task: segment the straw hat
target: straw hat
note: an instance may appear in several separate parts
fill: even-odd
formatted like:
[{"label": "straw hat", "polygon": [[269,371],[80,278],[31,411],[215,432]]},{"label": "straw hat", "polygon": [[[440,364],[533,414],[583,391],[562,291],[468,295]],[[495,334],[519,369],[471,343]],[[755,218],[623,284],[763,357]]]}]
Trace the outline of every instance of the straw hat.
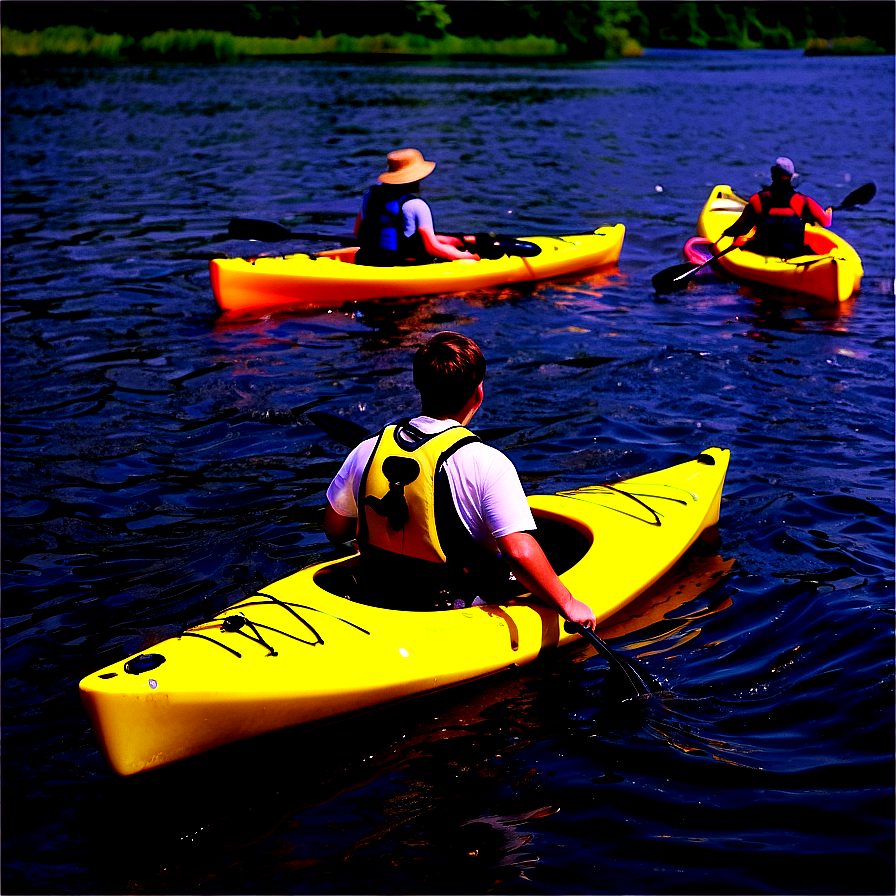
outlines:
[{"label": "straw hat", "polygon": [[426,161],[418,150],[410,148],[390,152],[387,157],[388,166],[389,170],[378,177],[379,182],[390,184],[407,184],[415,182],[429,175],[436,166],[436,162]]}]

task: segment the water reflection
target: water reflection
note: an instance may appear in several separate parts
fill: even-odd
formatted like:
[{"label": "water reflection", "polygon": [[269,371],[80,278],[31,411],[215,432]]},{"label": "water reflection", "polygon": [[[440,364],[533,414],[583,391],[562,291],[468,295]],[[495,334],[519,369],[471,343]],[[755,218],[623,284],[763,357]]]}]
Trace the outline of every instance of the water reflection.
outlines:
[{"label": "water reflection", "polygon": [[[9,74],[3,84],[4,889],[13,892],[289,892],[437,892],[481,892],[492,886],[545,893],[658,891],[683,878],[694,892],[892,891],[893,165],[893,59],[805,59],[797,53],[752,53],[664,53],[610,65],[359,64],[272,61],[220,66],[138,66]],[[89,732],[75,689],[79,677],[198,621],[329,551],[319,523],[324,490],[346,451],[307,423],[305,411],[321,407],[373,429],[414,409],[409,358],[431,331],[458,328],[482,344],[490,366],[478,429],[515,461],[528,491],[556,491],[663,467],[717,443],[733,449],[716,546],[664,596],[604,630],[664,682],[662,700],[616,702],[606,666],[581,646],[539,665],[331,728],[285,732],[133,780],[110,779]],[[385,150],[407,144],[437,148],[440,176],[427,191],[442,229],[572,232],[622,220],[629,228],[618,271],[526,287],[235,320],[218,315],[208,279],[207,259],[232,248],[222,236],[231,217],[248,216],[345,232]],[[842,197],[845,182],[879,184],[873,207],[838,218],[837,229],[863,254],[863,292],[847,305],[820,309],[707,276],[663,301],[651,291],[651,275],[679,260],[709,186],[729,180],[743,194],[760,184],[782,138],[812,177],[812,195]],[[768,108],[793,108],[793,83],[828,100],[800,105],[800,129],[786,133]],[[718,103],[694,103],[695,92],[738,98],[736,135]],[[850,155],[832,159],[829,146],[851,146]]]}]

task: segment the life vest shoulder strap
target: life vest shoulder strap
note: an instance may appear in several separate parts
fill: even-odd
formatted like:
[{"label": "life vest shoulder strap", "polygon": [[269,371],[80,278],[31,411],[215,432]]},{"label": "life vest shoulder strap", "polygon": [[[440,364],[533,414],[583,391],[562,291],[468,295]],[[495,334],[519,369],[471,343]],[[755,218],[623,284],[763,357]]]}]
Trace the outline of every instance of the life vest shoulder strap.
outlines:
[{"label": "life vest shoulder strap", "polygon": [[781,216],[796,216],[801,217],[806,205],[806,197],[795,190],[783,206],[769,191],[765,190],[751,196],[750,205],[757,214]]}]

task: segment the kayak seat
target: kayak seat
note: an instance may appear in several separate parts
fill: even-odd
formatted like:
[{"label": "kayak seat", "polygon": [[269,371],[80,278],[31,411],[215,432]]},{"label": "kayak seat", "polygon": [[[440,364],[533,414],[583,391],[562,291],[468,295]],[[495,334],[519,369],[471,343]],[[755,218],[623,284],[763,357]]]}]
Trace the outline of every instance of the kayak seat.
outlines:
[{"label": "kayak seat", "polygon": [[[389,589],[378,584],[373,587],[365,578],[360,554],[346,560],[342,560],[318,571],[314,577],[315,584],[329,593],[364,604],[399,609],[451,609],[457,599],[468,602],[469,594],[455,595],[448,591],[440,593],[431,603],[424,600],[422,605],[407,607],[396,606]],[[544,517],[537,517],[537,531],[533,534],[547,556],[556,572],[560,574],[571,568],[585,556],[592,541],[575,527]],[[514,579],[498,587],[502,594],[496,603],[527,593],[525,588]]]}]

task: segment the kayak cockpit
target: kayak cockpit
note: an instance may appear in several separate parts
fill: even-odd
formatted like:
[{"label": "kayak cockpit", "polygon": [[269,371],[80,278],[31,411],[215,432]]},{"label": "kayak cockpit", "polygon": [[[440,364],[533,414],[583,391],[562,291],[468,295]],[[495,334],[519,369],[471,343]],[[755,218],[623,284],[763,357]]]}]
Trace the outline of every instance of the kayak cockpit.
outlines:
[{"label": "kayak cockpit", "polygon": [[[571,524],[537,514],[537,531],[533,533],[558,575],[565,572],[584,558],[592,544],[592,539],[580,529]],[[375,590],[365,586],[361,568],[361,558],[359,554],[321,568],[314,574],[314,581],[317,586],[330,593],[361,603],[374,606],[389,607],[393,605],[391,597],[380,585]],[[521,585],[517,585],[514,591],[505,593],[497,603],[511,596],[527,593]],[[452,603],[450,593],[446,597],[446,609]]]},{"label": "kayak cockpit", "polygon": [[400,271],[409,268],[431,268],[436,265],[444,264],[445,260],[436,258],[426,261],[408,261],[405,265],[387,266],[357,263],[356,256],[359,251],[359,246],[352,246],[317,252],[307,257],[314,259],[325,258],[354,265],[358,267],[371,270]]},{"label": "kayak cockpit", "polygon": [[838,243],[833,239],[829,233],[814,231],[807,227],[805,235],[805,243],[816,255],[828,255],[838,248]]}]

